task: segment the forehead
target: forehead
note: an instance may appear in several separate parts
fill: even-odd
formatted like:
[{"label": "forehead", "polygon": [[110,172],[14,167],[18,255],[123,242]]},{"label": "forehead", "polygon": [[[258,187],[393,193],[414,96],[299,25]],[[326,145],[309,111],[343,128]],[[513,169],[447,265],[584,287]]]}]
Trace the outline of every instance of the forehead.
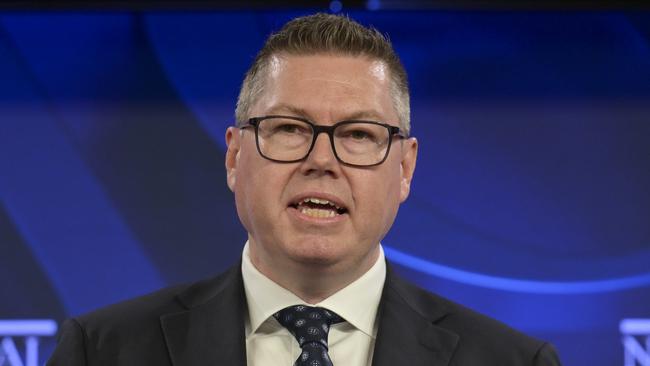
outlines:
[{"label": "forehead", "polygon": [[254,109],[258,113],[283,112],[279,109],[305,110],[308,115],[304,117],[318,119],[344,119],[351,114],[358,115],[362,111],[384,121],[397,120],[390,95],[390,78],[389,71],[384,62],[361,56],[319,54],[315,55],[285,55],[275,56],[270,59],[264,91]]}]

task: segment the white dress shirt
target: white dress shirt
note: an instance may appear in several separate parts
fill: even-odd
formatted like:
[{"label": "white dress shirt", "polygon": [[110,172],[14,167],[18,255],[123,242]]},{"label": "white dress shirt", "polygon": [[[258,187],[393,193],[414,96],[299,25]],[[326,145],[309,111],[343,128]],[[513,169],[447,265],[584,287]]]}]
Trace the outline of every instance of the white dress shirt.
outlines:
[{"label": "white dress shirt", "polygon": [[286,307],[299,304],[322,307],[333,311],[347,321],[332,325],[329,334],[329,354],[334,366],[371,366],[378,325],[377,320],[377,312],[386,275],[386,267],[383,250],[380,244],[380,253],[376,262],[364,275],[318,304],[307,304],[296,295],[274,282],[257,270],[251,262],[249,254],[249,245],[247,241],[243,251],[242,262],[242,272],[246,298],[248,305],[248,315],[245,326],[247,361],[247,366],[292,366],[300,354],[301,350],[294,336],[271,315]]}]

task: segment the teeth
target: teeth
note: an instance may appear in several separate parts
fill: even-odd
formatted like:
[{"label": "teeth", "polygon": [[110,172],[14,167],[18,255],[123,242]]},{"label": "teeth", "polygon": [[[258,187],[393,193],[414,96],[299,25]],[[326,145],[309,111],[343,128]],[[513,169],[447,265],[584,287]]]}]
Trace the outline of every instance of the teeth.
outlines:
[{"label": "teeth", "polygon": [[306,215],[309,216],[319,218],[328,218],[333,217],[337,214],[334,211],[330,210],[324,210],[305,207],[301,208],[301,213]]},{"label": "teeth", "polygon": [[333,206],[337,208],[338,209],[340,209],[340,207],[333,203],[329,201],[324,199],[320,199],[311,197],[307,198],[306,198],[302,201],[306,203],[309,202],[317,204],[325,204]]}]

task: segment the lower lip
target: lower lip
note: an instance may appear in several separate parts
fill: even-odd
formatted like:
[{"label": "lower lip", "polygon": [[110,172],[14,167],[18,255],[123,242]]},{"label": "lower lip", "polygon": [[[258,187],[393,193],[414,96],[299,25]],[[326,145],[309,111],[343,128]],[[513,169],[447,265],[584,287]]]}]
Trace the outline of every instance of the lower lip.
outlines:
[{"label": "lower lip", "polygon": [[300,220],[310,222],[308,223],[323,224],[332,224],[340,222],[346,219],[347,213],[342,214],[338,214],[333,217],[315,217],[304,214],[296,208],[289,206],[288,210],[290,214]]}]

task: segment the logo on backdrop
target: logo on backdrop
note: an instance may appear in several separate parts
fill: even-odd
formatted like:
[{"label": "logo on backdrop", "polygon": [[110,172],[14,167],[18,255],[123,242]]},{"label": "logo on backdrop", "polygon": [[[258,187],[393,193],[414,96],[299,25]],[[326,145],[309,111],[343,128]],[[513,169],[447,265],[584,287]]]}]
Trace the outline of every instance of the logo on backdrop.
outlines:
[{"label": "logo on backdrop", "polygon": [[0,366],[39,366],[39,350],[40,338],[45,337],[51,337],[55,335],[57,331],[57,323],[53,320],[0,320]]},{"label": "logo on backdrop", "polygon": [[650,366],[650,319],[625,319],[620,322],[619,328],[622,335],[622,339],[624,350],[624,366]]}]

